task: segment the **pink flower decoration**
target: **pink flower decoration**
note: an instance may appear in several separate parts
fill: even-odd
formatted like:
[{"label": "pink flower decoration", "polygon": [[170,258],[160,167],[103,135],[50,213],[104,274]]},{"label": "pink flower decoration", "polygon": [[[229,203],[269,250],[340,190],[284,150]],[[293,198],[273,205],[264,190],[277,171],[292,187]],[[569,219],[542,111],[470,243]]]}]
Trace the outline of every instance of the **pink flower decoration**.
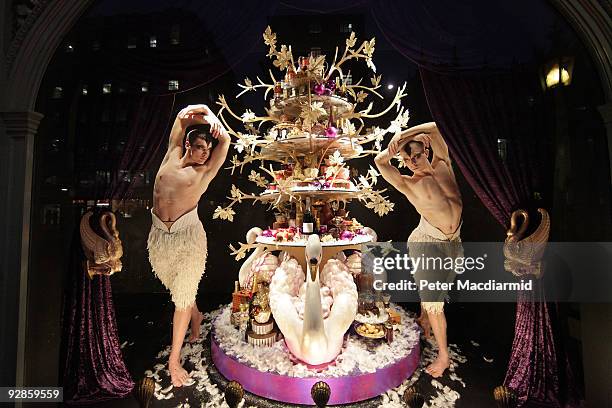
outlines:
[{"label": "pink flower decoration", "polygon": [[340,239],[345,240],[351,240],[353,239],[355,235],[353,232],[349,231],[343,231],[341,234]]},{"label": "pink flower decoration", "polygon": [[326,137],[330,138],[334,138],[337,136],[338,130],[338,129],[332,126],[331,126],[326,129]]}]

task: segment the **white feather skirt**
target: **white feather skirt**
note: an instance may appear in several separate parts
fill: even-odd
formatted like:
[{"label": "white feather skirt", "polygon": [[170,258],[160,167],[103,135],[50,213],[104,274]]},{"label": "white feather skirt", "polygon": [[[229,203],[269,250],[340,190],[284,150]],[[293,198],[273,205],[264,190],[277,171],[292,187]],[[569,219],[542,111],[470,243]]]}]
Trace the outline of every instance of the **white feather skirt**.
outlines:
[{"label": "white feather skirt", "polygon": [[198,215],[197,207],[176,220],[169,229],[152,211],[152,225],[148,239],[148,245],[149,259],[154,272],[166,288],[170,291],[172,299],[177,309],[185,309],[191,306],[195,301],[199,282],[205,271],[207,252],[207,237]]},{"label": "white feather skirt", "polygon": [[[407,245],[411,257],[418,257],[423,255],[427,257],[449,257],[454,258],[463,257],[463,249],[460,236],[461,223],[457,229],[452,235],[448,236],[431,224],[423,217],[421,217],[419,224],[412,232],[408,239]],[[447,297],[446,291],[420,290],[421,306],[429,313],[438,314],[443,313],[444,301]],[[435,268],[416,268],[415,272],[413,276],[418,285],[420,280],[447,282],[452,282],[456,276],[454,272],[436,270]]]}]

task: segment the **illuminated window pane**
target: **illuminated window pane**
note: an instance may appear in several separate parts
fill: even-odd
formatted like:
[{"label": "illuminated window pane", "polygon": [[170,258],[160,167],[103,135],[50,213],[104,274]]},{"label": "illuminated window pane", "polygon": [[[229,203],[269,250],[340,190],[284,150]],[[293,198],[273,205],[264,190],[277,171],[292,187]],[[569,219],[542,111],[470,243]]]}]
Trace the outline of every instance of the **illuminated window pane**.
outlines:
[{"label": "illuminated window pane", "polygon": [[149,88],[149,83],[147,82],[142,82],[141,85],[141,92],[148,92]]},{"label": "illuminated window pane", "polygon": [[104,94],[110,94],[112,90],[112,84],[110,83],[105,83],[104,85],[103,83],[102,92]]},{"label": "illuminated window pane", "polygon": [[81,89],[82,96],[83,95],[87,95],[88,93],[88,87],[87,85],[83,85]]},{"label": "illuminated window pane", "polygon": [[170,80],[168,83],[168,90],[174,91],[179,89],[179,81],[177,80]]},{"label": "illuminated window pane", "polygon": [[55,86],[53,91],[52,98],[54,99],[58,99],[62,98],[63,94],[63,88],[59,86]]},{"label": "illuminated window pane", "polygon": [[564,68],[559,69],[559,65],[554,65],[546,75],[546,85],[548,88],[553,87],[557,85],[561,82],[564,85],[568,85],[570,80],[570,76],[568,71]]},{"label": "illuminated window pane", "polygon": [[340,28],[340,32],[345,33],[349,33],[353,31],[353,27],[352,23],[343,23]]},{"label": "illuminated window pane", "polygon": [[157,46],[157,40],[156,36],[151,36],[149,40],[149,46],[152,48],[156,48]]},{"label": "illuminated window pane", "polygon": [[128,40],[127,48],[130,49],[135,49],[137,46],[137,42],[136,38],[132,36],[133,37],[129,37]]}]

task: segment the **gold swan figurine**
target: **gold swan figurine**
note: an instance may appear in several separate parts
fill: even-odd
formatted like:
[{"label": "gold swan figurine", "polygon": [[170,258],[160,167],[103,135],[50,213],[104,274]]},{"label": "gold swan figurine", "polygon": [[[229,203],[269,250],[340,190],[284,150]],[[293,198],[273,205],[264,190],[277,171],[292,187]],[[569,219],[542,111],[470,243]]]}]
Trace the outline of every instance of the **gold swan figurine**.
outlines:
[{"label": "gold swan figurine", "polygon": [[[519,277],[529,275],[534,275],[537,279],[541,278],[543,271],[541,261],[548,241],[550,230],[550,217],[547,211],[540,207],[538,211],[541,215],[541,220],[536,230],[529,236],[524,238],[525,233],[529,224],[529,216],[527,211],[521,209],[514,211],[511,217],[511,224],[506,237],[503,251],[505,258],[504,266],[505,270]],[[518,223],[522,217],[522,223]]]},{"label": "gold swan figurine", "polygon": [[95,274],[109,275],[122,270],[121,258],[123,254],[123,250],[122,245],[116,225],[116,216],[111,212],[104,212],[100,217],[100,227],[104,235],[104,238],[97,234],[92,228],[90,222],[93,212],[88,210],[81,219],[80,228],[81,243],[86,257],[85,266],[91,280]]}]

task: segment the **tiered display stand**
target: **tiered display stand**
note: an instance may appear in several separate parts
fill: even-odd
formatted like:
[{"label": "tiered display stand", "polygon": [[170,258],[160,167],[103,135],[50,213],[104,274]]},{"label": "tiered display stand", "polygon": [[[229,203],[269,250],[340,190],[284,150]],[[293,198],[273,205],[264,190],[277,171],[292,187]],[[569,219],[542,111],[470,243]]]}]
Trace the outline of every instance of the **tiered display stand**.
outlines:
[{"label": "tiered display stand", "polygon": [[[373,76],[371,87],[348,83],[342,71],[342,64],[351,59],[363,59],[373,68],[374,38],[357,48],[354,33],[348,38],[344,54],[327,67],[323,56],[300,58],[296,68],[290,47],[276,48],[276,35],[268,28],[263,36],[276,66],[285,72],[284,81],[277,81],[271,73],[274,84],[245,82],[242,93],[262,88],[273,93],[266,116],[258,117],[248,109],[241,117],[232,112],[224,97],[219,97],[220,117],[237,141],[236,146],[244,155],[243,159],[233,156],[232,171],[249,163],[261,161],[260,168],[270,179],[253,170],[248,178],[265,191],[247,195],[233,185],[229,205],[217,208],[214,217],[232,221],[234,213],[233,206],[244,199],[252,199],[268,205],[277,212],[277,222],[258,236],[255,241],[231,248],[237,259],[243,258],[248,250],[259,248],[263,252],[283,251],[297,260],[306,271],[305,246],[307,237],[299,231],[304,202],[307,197],[318,210],[321,227],[317,232],[320,236],[323,254],[321,265],[345,250],[361,250],[361,245],[376,239],[374,231],[347,217],[342,205],[356,198],[382,216],[393,209],[393,205],[374,187],[378,174],[371,166],[367,175],[352,179],[346,161],[378,152],[384,134],[404,127],[409,117],[400,104],[405,87],[400,87],[388,108],[377,114],[371,114],[372,104],[360,112],[356,107],[370,95],[383,98],[378,92],[380,77]],[[230,380],[237,380],[248,391],[266,398],[296,404],[313,404],[311,388],[314,383],[324,380],[331,388],[330,404],[344,404],[372,398],[398,385],[413,373],[418,364],[419,349],[414,322],[405,315],[401,325],[396,321],[387,324],[384,338],[366,338],[352,327],[345,336],[345,347],[352,349],[362,347],[375,360],[385,361],[378,367],[360,367],[358,363],[348,373],[335,368],[335,361],[316,368],[292,358],[300,370],[267,368],[262,371],[258,353],[269,357],[271,352],[291,357],[280,335],[272,349],[236,343],[235,338],[243,336],[235,303],[222,312],[212,326],[212,358],[220,373]],[[380,117],[393,107],[397,107],[398,115],[387,129],[374,128],[364,131],[363,119]],[[225,111],[241,121],[248,133],[234,132],[223,115]],[[259,286],[255,284],[249,288],[241,287],[234,297],[248,303]],[[393,350],[392,341],[410,344],[401,350]],[[376,353],[394,353],[392,358],[378,358]],[[367,150],[366,144],[374,144],[374,150]],[[229,325],[230,314],[236,327]],[[264,162],[272,163],[266,169]],[[250,313],[246,319],[252,322]]]}]

